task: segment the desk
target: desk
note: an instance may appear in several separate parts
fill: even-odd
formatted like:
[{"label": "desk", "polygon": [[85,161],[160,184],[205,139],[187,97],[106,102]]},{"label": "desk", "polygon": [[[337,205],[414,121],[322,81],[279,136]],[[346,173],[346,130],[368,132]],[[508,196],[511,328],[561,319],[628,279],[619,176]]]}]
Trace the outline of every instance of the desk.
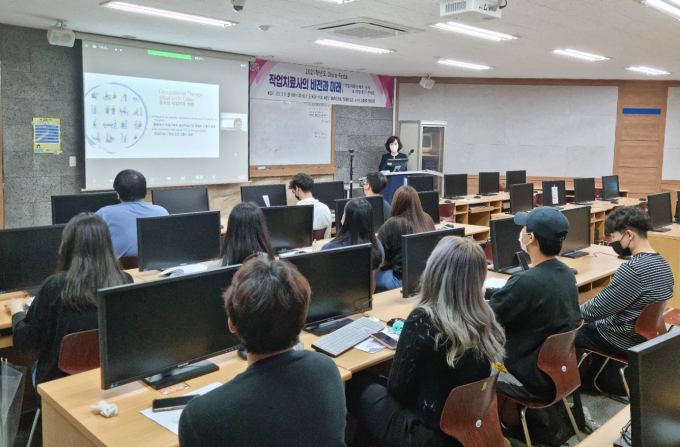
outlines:
[{"label": "desk", "polygon": [[667,307],[680,308],[680,224],[672,224],[669,232],[649,232],[648,237],[649,241],[653,248],[665,258],[670,265],[675,280],[674,289],[674,295],[668,302]]},{"label": "desk", "polygon": [[580,447],[611,447],[616,440],[621,436],[620,433],[623,427],[627,424],[631,417],[630,414],[630,406],[627,406],[590,435],[582,442],[577,445]]},{"label": "desk", "polygon": [[474,195],[469,195],[462,199],[451,200],[443,198],[440,199],[440,215],[443,221],[484,226],[489,227],[490,215],[502,213],[509,205],[503,207],[503,202],[507,202],[510,198],[509,193],[504,192],[491,196],[482,196],[476,199]]}]

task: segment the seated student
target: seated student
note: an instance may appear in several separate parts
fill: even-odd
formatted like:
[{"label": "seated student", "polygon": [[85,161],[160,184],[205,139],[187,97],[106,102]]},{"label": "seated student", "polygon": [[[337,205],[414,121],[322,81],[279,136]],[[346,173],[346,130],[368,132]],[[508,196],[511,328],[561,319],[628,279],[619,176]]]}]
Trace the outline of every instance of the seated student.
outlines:
[{"label": "seated student", "polygon": [[430,256],[423,274],[419,301],[404,323],[387,383],[367,372],[356,373],[347,384],[347,410],[357,419],[358,425],[353,446],[373,445],[386,446],[461,446],[459,442],[440,432],[440,421],[444,406],[450,393],[454,388],[490,377],[492,363],[502,361],[505,336],[492,311],[483,298],[483,285],[487,270],[486,256],[476,242],[468,238],[446,237],[441,240]]},{"label": "seated student", "polygon": [[332,216],[329,207],[313,197],[312,192],[314,181],[308,174],[300,173],[295,175],[289,184],[289,189],[291,189],[295,197],[299,201],[296,205],[314,205],[314,218],[313,229],[318,230],[325,229],[324,239],[329,238],[332,224]]},{"label": "seated student", "polygon": [[509,373],[499,375],[498,390],[506,394],[528,400],[541,401],[553,399],[556,391],[552,380],[537,367],[539,352],[546,339],[550,336],[576,329],[581,321],[575,275],[569,267],[556,258],[569,229],[569,223],[562,213],[552,207],[538,207],[528,213],[520,212],[514,216],[515,223],[523,226],[519,238],[522,249],[530,255],[533,266],[530,270],[513,275],[501,289],[488,289],[485,294],[499,322],[505,329],[507,340],[505,347],[507,352],[505,365]]},{"label": "seated student", "polygon": [[[378,196],[386,187],[388,182],[386,177],[380,172],[369,172],[363,184],[363,189],[366,197]],[[387,201],[383,199],[383,208],[384,218],[385,222],[389,218],[391,206]]]},{"label": "seated student", "polygon": [[13,344],[21,350],[36,349],[40,352],[33,373],[33,381],[35,385],[66,376],[58,367],[59,355],[63,338],[69,334],[98,328],[98,289],[125,284],[133,281],[130,275],[120,270],[112,245],[110,233],[106,224],[101,218],[91,212],[77,214],[66,226],[63,232],[56,273],[46,279],[25,314],[22,300],[14,299],[7,301],[5,305],[12,315]]},{"label": "seated student", "polygon": [[629,262],[622,264],[615,273],[610,283],[594,298],[580,306],[581,313],[586,323],[580,330],[574,343],[577,347],[590,349],[615,357],[626,359],[628,349],[646,340],[635,332],[635,325],[641,312],[648,304],[665,301],[673,297],[674,279],[669,263],[652,248],[647,238],[647,232],[652,229],[649,216],[638,207],[624,207],[612,211],[605,222],[606,233],[611,234],[614,242],[610,245],[618,255],[632,256]]},{"label": "seated student", "polygon": [[147,194],[146,179],[140,172],[128,169],[118,173],[114,180],[113,186],[121,203],[104,207],[98,210],[96,214],[103,218],[109,227],[114,248],[118,258],[125,256],[138,256],[137,227],[137,218],[144,217],[151,217],[168,215],[167,210],[160,206],[143,201]]},{"label": "seated student", "polygon": [[390,217],[380,229],[378,236],[385,250],[386,261],[392,264],[392,268],[382,271],[378,274],[376,292],[380,292],[395,289],[402,286],[402,277],[401,236],[435,230],[434,222],[430,216],[423,211],[417,192],[411,186],[402,186],[396,191],[392,205]]},{"label": "seated student", "polygon": [[343,385],[338,368],[330,358],[316,352],[294,350],[305,322],[311,294],[309,283],[292,265],[284,261],[273,261],[263,257],[255,257],[246,261],[233,278],[231,286],[225,293],[225,306],[229,319],[229,328],[239,336],[246,348],[249,366],[246,371],[227,383],[205,395],[192,401],[182,412],[179,424],[179,447],[319,446],[344,447],[346,412]]},{"label": "seated student", "polygon": [[227,229],[220,252],[220,258],[209,265],[208,270],[211,270],[231,265],[241,264],[250,256],[256,253],[266,253],[270,259],[274,259],[275,253],[272,247],[269,234],[264,216],[259,207],[251,203],[239,203],[232,210],[228,219]]}]

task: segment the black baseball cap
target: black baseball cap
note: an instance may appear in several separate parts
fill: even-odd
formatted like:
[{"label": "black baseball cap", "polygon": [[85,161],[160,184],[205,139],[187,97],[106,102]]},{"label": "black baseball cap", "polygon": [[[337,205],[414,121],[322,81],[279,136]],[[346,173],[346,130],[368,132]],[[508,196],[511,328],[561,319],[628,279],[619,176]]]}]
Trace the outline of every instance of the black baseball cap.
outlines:
[{"label": "black baseball cap", "polygon": [[526,226],[534,233],[543,238],[550,240],[563,240],[566,236],[569,230],[569,221],[561,212],[554,208],[545,206],[536,208],[529,212],[519,212],[515,214],[514,221],[517,225]]}]

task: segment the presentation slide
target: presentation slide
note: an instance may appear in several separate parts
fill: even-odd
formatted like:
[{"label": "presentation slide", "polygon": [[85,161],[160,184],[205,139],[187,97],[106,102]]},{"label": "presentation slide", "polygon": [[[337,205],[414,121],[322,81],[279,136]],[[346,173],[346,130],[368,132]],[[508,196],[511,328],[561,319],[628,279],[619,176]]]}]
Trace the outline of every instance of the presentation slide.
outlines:
[{"label": "presentation slide", "polygon": [[110,189],[117,173],[124,169],[135,169],[145,174],[149,188],[155,187],[244,182],[248,180],[248,62],[225,58],[191,54],[191,50],[179,48],[174,52],[110,42],[83,41],[84,120],[86,149],[86,190]]}]

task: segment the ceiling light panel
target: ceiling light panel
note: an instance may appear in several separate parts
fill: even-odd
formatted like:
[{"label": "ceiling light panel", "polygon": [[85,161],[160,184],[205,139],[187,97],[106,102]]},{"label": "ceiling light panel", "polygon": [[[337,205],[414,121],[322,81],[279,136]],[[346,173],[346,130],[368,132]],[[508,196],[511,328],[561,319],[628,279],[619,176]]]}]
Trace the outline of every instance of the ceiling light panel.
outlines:
[{"label": "ceiling light panel", "polygon": [[446,23],[438,23],[430,26],[437,29],[468,35],[489,40],[498,41],[517,39],[517,37],[510,35],[472,26],[454,22],[450,22]]},{"label": "ceiling light panel", "polygon": [[676,0],[644,0],[640,3],[653,8],[670,16],[680,20],[680,1]]},{"label": "ceiling light panel", "polygon": [[222,27],[228,27],[236,24],[237,23],[228,21],[205,17],[154,8],[117,1],[112,1],[101,4],[101,6],[112,9],[148,15],[185,21],[207,25]]},{"label": "ceiling light panel", "polygon": [[356,1],[357,0],[323,0],[323,1],[331,3],[338,4],[348,3]]},{"label": "ceiling light panel", "polygon": [[447,59],[441,59],[437,61],[439,64],[458,67],[463,68],[477,70],[488,70],[493,67],[488,66],[475,64],[464,62]]},{"label": "ceiling light panel", "polygon": [[587,61],[600,61],[609,60],[610,58],[603,56],[582,52],[576,50],[568,49],[563,50],[557,49],[552,51],[553,54],[561,55],[579,59]]},{"label": "ceiling light panel", "polygon": [[649,75],[667,75],[671,74],[670,72],[642,66],[632,66],[634,67],[630,67],[626,68],[626,70],[638,72],[643,73]]},{"label": "ceiling light panel", "polygon": [[394,51],[386,49],[361,45],[354,44],[330,39],[320,39],[313,42],[314,43],[327,46],[331,46],[340,48],[366,52],[370,53],[379,54],[390,53]]}]

